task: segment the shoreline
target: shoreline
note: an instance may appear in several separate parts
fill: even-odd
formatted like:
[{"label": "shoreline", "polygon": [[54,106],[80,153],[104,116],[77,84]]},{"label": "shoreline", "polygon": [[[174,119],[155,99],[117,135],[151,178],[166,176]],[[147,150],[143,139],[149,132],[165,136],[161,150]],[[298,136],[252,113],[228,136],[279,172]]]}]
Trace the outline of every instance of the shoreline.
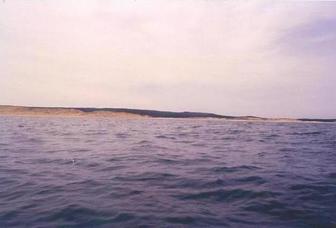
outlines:
[{"label": "shoreline", "polygon": [[336,119],[296,118],[267,118],[252,116],[228,116],[211,113],[191,112],[177,112],[136,109],[114,108],[74,108],[52,107],[36,107],[20,106],[0,105],[0,116],[36,117],[60,117],[103,118],[137,119],[144,119],[148,118],[161,119],[192,119],[190,120],[199,119],[204,119],[233,121],[256,122],[301,123],[336,123]]},{"label": "shoreline", "polygon": [[39,114],[33,113],[35,114],[19,113],[21,114],[15,113],[0,113],[0,117],[20,117],[43,118],[50,118],[48,117],[55,118],[87,118],[94,119],[92,118],[107,119],[111,119],[134,120],[150,119],[161,120],[165,120],[169,119],[189,121],[194,120],[212,120],[221,121],[238,122],[271,123],[299,123],[306,124],[304,123],[325,124],[336,124],[336,122],[309,121],[303,121],[292,119],[294,120],[283,120],[273,119],[259,120],[237,119],[214,118],[212,117],[196,117],[184,118],[162,117],[154,117],[135,115],[108,115],[84,114],[80,115],[64,114]]}]

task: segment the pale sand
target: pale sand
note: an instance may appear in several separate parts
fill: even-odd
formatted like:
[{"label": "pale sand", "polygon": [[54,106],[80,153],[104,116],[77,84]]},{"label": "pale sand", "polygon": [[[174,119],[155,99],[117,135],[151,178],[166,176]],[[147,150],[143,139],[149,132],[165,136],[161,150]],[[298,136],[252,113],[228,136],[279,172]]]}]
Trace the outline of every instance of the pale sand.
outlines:
[{"label": "pale sand", "polygon": [[8,106],[0,106],[0,115],[7,116],[38,116],[42,117],[45,116],[78,117],[103,117],[126,118],[146,118],[146,116],[144,116],[136,114],[121,112],[104,111],[84,112],[75,109],[69,108],[30,108],[26,107]]},{"label": "pale sand", "polygon": [[[115,118],[133,119],[146,118],[165,118],[163,119],[172,118],[197,119],[213,119],[233,121],[261,122],[281,122],[322,123],[326,122],[327,123],[331,122],[336,123],[336,119],[309,119],[301,120],[303,119],[285,118],[263,118],[252,116],[229,117],[217,115],[218,117],[209,116],[195,117],[195,115],[190,115],[190,117],[181,117],[181,113],[175,112],[159,112],[164,114],[161,116],[157,115],[158,111],[146,110],[128,109],[131,112],[127,112],[127,109],[124,109],[118,111],[102,109],[101,110],[97,109],[79,108],[50,108],[15,106],[10,106],[0,105],[0,116],[19,116],[42,117],[49,117],[53,116],[60,117],[92,117]],[[210,113],[205,113],[203,114],[214,115]],[[163,115],[169,113],[171,116]],[[155,114],[157,116],[152,116]],[[87,112],[84,110],[88,110]]]}]

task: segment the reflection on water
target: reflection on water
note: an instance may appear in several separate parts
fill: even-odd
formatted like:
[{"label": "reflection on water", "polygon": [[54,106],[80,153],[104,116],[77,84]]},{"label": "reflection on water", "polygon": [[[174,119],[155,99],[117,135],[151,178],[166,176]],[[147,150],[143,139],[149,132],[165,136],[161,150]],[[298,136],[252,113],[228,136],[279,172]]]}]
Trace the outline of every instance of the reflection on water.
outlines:
[{"label": "reflection on water", "polygon": [[220,120],[160,119],[150,119],[74,118],[0,117],[0,227],[31,226],[49,227],[53,226],[160,227],[221,227],[225,226],[244,227],[291,227],[331,226],[336,223],[336,124],[297,123],[234,122]]}]

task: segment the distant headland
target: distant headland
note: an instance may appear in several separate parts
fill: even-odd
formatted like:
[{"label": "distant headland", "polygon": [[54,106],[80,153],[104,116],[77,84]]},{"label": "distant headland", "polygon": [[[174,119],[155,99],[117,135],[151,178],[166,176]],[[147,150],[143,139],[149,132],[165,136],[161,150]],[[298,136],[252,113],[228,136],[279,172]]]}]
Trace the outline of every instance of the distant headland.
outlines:
[{"label": "distant headland", "polygon": [[40,107],[20,106],[4,105],[0,105],[0,115],[23,116],[85,116],[108,117],[131,118],[144,118],[148,117],[155,118],[212,118],[230,120],[255,121],[283,121],[290,122],[294,121],[305,122],[336,122],[336,119],[332,119],[294,118],[268,118],[253,116],[233,116],[221,115],[212,113],[194,112],[178,112],[166,111],[148,110],[140,109],[118,108],[88,108],[66,107]]}]

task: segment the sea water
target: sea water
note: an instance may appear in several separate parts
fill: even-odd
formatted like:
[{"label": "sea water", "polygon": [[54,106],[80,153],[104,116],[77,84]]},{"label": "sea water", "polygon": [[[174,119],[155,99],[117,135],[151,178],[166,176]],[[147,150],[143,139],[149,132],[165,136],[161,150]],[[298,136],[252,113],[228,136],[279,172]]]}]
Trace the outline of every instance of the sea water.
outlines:
[{"label": "sea water", "polygon": [[336,227],[336,124],[328,123],[303,123],[230,121],[210,119],[138,119],[62,117],[0,117],[0,227],[227,227]]}]

